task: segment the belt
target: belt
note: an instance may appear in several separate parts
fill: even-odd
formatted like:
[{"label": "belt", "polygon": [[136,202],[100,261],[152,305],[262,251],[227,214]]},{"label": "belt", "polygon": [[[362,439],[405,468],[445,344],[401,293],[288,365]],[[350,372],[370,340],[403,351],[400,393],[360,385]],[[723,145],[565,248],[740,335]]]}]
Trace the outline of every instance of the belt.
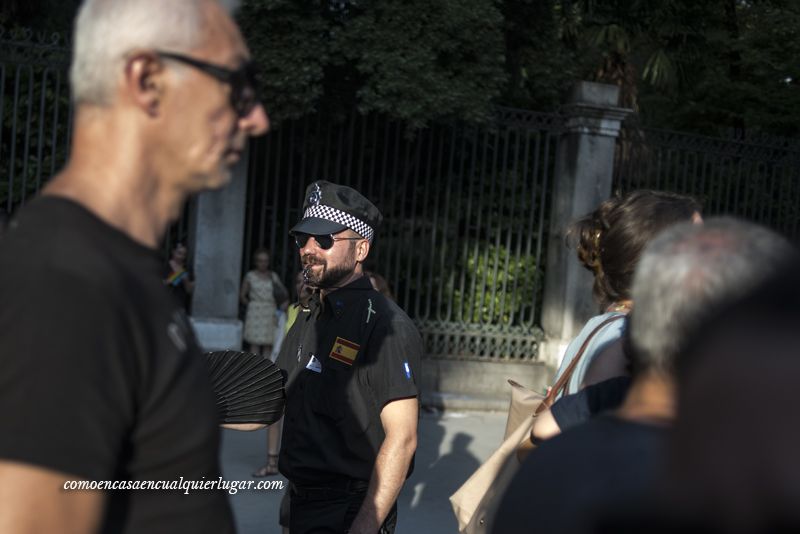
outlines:
[{"label": "belt", "polygon": [[290,483],[290,490],[292,494],[304,499],[323,499],[327,498],[333,494],[350,493],[358,493],[365,492],[368,488],[369,482],[365,480],[344,478],[312,484],[300,484]]}]

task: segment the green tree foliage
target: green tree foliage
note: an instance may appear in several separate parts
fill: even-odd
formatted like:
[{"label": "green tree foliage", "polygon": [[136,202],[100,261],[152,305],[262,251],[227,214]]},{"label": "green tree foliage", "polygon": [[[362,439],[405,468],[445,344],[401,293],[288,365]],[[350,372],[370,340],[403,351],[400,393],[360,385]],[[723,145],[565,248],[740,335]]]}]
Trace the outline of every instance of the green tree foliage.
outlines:
[{"label": "green tree foliage", "polygon": [[503,103],[515,107],[539,110],[552,110],[562,102],[563,96],[581,75],[581,64],[586,62],[579,54],[577,48],[569,45],[567,35],[570,30],[563,21],[561,4],[556,0],[507,0],[502,3],[504,26],[506,65],[508,79],[502,98]]},{"label": "green tree foliage", "polygon": [[[505,96],[524,107],[534,107],[549,92],[562,92],[566,81],[560,74],[569,72],[568,80],[587,79],[616,84],[621,87],[621,105],[638,111],[643,124],[714,134],[732,128],[790,136],[798,134],[800,69],[797,59],[800,51],[800,4],[789,0],[716,0],[705,2],[690,0],[664,0],[657,2],[637,0],[558,0],[531,3],[515,0],[515,11],[523,17],[506,17],[506,36],[512,82],[516,81],[514,70],[525,72],[536,68],[541,76],[537,84],[526,86],[527,92],[518,90],[519,84],[506,87]],[[535,21],[521,23],[542,36],[539,48],[531,41],[522,47],[512,47],[510,36],[526,34],[517,21],[531,20],[533,13],[538,13]],[[548,58],[565,61],[563,69],[552,74],[546,67]]]},{"label": "green tree foliage", "polygon": [[456,318],[459,322],[510,325],[515,321],[519,321],[522,310],[529,307],[540,297],[540,283],[541,275],[537,267],[535,255],[529,254],[516,256],[506,246],[497,246],[491,243],[478,243],[474,250],[469,250],[466,265],[457,264],[456,269],[466,274],[465,290],[457,287],[451,289],[454,308],[458,314]]},{"label": "green tree foliage", "polygon": [[786,136],[794,136],[800,132],[800,64],[797,60],[800,55],[800,6],[795,2],[769,1],[745,2],[729,0],[715,3],[716,11],[708,16],[705,23],[714,22],[697,40],[702,43],[702,49],[685,60],[679,60],[682,76],[673,90],[661,92],[650,89],[643,94],[642,104],[644,119],[650,123],[678,129],[687,129],[707,133],[717,133],[722,127],[748,131],[759,131]]},{"label": "green tree foliage", "polygon": [[326,44],[327,39],[328,23],[318,2],[285,0],[245,1],[239,13],[239,21],[255,59],[259,64],[262,74],[261,86],[262,98],[267,103],[269,116],[274,121],[289,118],[294,118],[307,114],[320,99],[323,93],[324,70],[329,61],[329,48]]},{"label": "green tree foliage", "polygon": [[789,0],[664,0],[657,2],[638,0],[448,0],[395,2],[390,0],[245,0],[240,19],[252,48],[264,71],[265,98],[274,119],[297,117],[319,109],[344,114],[355,106],[363,112],[380,111],[418,126],[443,118],[484,119],[489,102],[549,111],[561,103],[570,85],[583,78],[621,86],[621,105],[638,111],[642,124],[714,134],[731,128],[795,136],[800,122],[799,90],[800,4]]},{"label": "green tree foliage", "polygon": [[[800,114],[800,4],[794,0],[658,0],[404,0],[244,0],[238,17],[250,46],[263,71],[264,98],[273,121],[299,117],[315,111],[332,111],[342,116],[355,107],[363,112],[380,111],[418,126],[446,118],[484,120],[491,102],[531,109],[553,110],[576,80],[587,79],[618,84],[622,89],[622,105],[639,110],[642,124],[714,134],[729,128],[790,136],[798,134]],[[29,26],[40,32],[69,33],[79,0],[3,0],[0,23],[8,27]]]},{"label": "green tree foliage", "polygon": [[411,126],[421,126],[432,120],[455,117],[478,121],[487,118],[491,101],[499,96],[505,82],[502,17],[493,0],[438,0],[434,2],[415,0],[400,2],[389,0],[329,1],[245,0],[239,19],[256,58],[262,67],[265,98],[275,119],[293,118],[324,108],[336,112],[348,112],[355,104],[361,112],[378,111],[409,122]]}]

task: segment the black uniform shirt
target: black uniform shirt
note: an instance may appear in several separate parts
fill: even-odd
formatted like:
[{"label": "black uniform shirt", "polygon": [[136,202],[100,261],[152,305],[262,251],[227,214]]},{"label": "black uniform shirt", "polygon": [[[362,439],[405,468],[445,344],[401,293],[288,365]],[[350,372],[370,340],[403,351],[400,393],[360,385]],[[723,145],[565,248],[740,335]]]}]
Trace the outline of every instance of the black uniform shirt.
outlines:
[{"label": "black uniform shirt", "polygon": [[422,351],[422,344],[418,331],[406,314],[395,304],[373,289],[367,277],[363,277],[325,296],[322,302],[313,300],[310,311],[301,312],[283,344],[278,364],[288,372],[287,401],[279,466],[282,473],[295,484],[316,484],[343,478],[369,480],[378,451],[385,437],[380,418],[381,409],[392,400],[418,396],[418,375]]}]

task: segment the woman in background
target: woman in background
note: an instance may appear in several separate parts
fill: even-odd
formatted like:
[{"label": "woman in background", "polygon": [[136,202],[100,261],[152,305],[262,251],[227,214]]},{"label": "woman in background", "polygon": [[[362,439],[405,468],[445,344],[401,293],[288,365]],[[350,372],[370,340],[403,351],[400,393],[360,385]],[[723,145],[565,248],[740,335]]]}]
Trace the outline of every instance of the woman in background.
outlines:
[{"label": "woman in background", "polygon": [[[576,249],[578,261],[594,275],[593,293],[601,313],[591,318],[568,346],[553,382],[558,380],[585,344],[585,350],[565,388],[551,408],[538,415],[532,429],[530,442],[536,444],[588,419],[597,413],[616,408],[625,396],[630,383],[628,361],[623,349],[623,338],[627,324],[627,315],[635,307],[630,295],[634,272],[645,246],[657,235],[671,225],[691,220],[697,223],[702,222],[699,203],[691,197],[662,191],[636,190],[622,197],[614,197],[601,203],[597,209],[573,223],[568,230],[567,240]],[[532,444],[527,442],[523,446],[521,454],[526,455]]]},{"label": "woman in background", "polygon": [[627,324],[627,315],[635,305],[630,296],[633,275],[645,246],[657,235],[671,225],[689,220],[701,223],[700,204],[691,197],[663,191],[638,190],[621,197],[615,197],[605,201],[596,209],[571,225],[566,236],[578,253],[578,259],[594,276],[593,293],[602,313],[590,319],[569,345],[553,382],[557,382],[585,342],[586,348],[563,394],[552,407],[538,415],[531,431],[531,442],[536,444],[586,420],[599,413],[616,408],[625,396],[630,384],[628,360],[625,354],[623,339]]},{"label": "woman in background", "polygon": [[246,307],[244,326],[244,340],[248,345],[248,351],[269,357],[271,355],[277,327],[277,313],[278,307],[285,307],[288,302],[288,295],[285,287],[275,273],[269,270],[269,253],[265,248],[260,248],[255,251],[253,258],[255,269],[248,272],[245,276],[241,285],[240,300]]},{"label": "woman in background", "polygon": [[395,300],[390,287],[388,283],[384,277],[378,274],[371,271],[366,271],[365,273],[369,278],[371,284],[374,289],[380,293],[385,297],[390,300],[394,301]]},{"label": "woman in background", "polygon": [[[594,275],[593,293],[601,313],[590,319],[568,347],[554,381],[559,378],[590,334],[606,320],[616,317],[624,318],[634,306],[630,296],[632,279],[643,249],[655,236],[670,225],[689,220],[701,221],[699,203],[690,197],[664,191],[638,190],[621,197],[614,197],[601,203],[596,210],[573,223],[568,231],[567,239],[576,250],[579,262]],[[586,385],[613,377],[627,374],[626,363],[620,350],[600,369],[596,367],[591,377],[588,372],[597,355],[614,344],[621,349],[620,341],[626,325],[626,320],[612,321],[595,333],[588,345],[568,384],[565,394],[573,394]]]},{"label": "woman in background", "polygon": [[187,265],[187,261],[188,251],[186,245],[182,242],[177,242],[171,252],[170,258],[164,268],[164,274],[163,282],[181,307],[188,313],[190,307],[191,297],[194,287],[194,280],[191,272]]}]

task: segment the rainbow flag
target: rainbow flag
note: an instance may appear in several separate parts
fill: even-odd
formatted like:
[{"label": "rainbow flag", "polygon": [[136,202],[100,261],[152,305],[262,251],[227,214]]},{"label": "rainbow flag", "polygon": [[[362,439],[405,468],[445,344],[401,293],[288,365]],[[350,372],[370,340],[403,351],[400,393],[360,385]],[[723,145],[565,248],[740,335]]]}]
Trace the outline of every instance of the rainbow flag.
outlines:
[{"label": "rainbow flag", "polygon": [[185,275],[187,275],[187,271],[184,269],[182,269],[177,271],[173,271],[167,278],[165,283],[168,285],[177,286]]}]

